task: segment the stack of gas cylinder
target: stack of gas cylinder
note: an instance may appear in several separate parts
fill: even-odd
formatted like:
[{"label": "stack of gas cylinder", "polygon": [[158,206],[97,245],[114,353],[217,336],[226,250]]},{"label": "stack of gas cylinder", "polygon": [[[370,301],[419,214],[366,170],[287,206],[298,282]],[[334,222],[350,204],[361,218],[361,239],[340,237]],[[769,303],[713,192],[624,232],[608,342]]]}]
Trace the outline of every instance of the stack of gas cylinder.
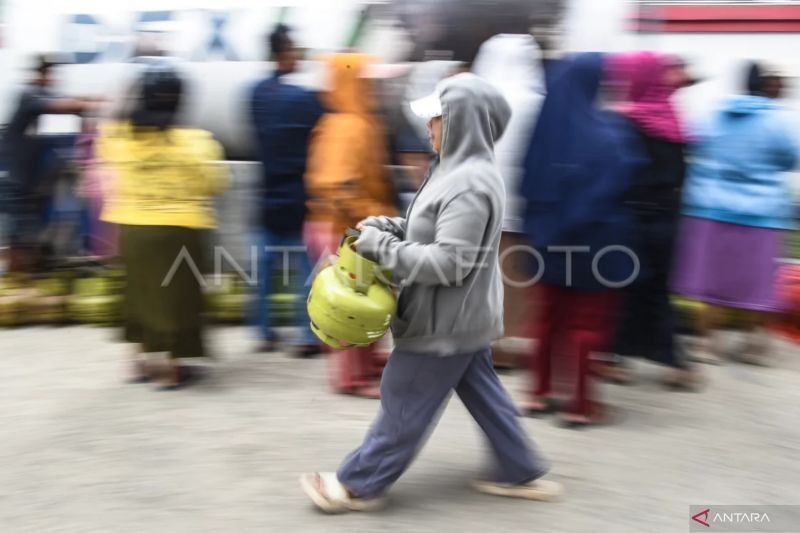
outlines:
[{"label": "stack of gas cylinder", "polygon": [[[118,324],[121,318],[125,283],[124,271],[115,267],[88,272],[58,272],[36,277],[13,275],[0,276],[0,327],[13,327],[31,325],[76,323],[108,326]],[[206,310],[210,321],[224,323],[240,323],[244,321],[251,303],[254,290],[246,281],[236,274],[224,274],[218,277],[211,277],[205,292]],[[274,293],[269,297],[268,305],[277,326],[294,324],[294,311],[302,295],[286,291]]]},{"label": "stack of gas cylinder", "polygon": [[69,272],[59,272],[43,277],[37,277],[6,275],[0,278],[0,326],[8,327],[35,324],[49,324],[82,323],[104,325],[114,324],[119,321],[124,279],[123,272],[116,270],[105,270],[91,275],[85,275]]},{"label": "stack of gas cylinder", "polygon": [[228,323],[237,323],[242,321],[245,317],[249,292],[246,282],[239,276],[234,274],[223,274],[216,276],[210,276],[205,294],[206,309],[209,317],[213,322]]}]

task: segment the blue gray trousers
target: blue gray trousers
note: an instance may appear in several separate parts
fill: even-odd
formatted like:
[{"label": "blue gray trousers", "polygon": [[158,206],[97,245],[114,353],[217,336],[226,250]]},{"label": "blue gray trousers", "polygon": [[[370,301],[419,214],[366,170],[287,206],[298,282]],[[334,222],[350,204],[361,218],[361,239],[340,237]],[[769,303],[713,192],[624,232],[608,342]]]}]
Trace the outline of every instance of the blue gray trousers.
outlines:
[{"label": "blue gray trousers", "polygon": [[[295,310],[295,323],[301,328],[302,334],[294,343],[298,344],[315,345],[319,342],[310,328],[306,304],[309,288],[307,282],[311,275],[312,268],[307,255],[301,234],[279,234],[263,228],[255,240],[258,251],[258,286],[253,312],[253,321],[259,329],[262,340],[276,340],[270,309],[269,296],[277,292],[273,286],[275,269],[293,266],[296,270],[292,278],[291,291],[303,297],[297,299]],[[288,259],[288,265],[278,266],[277,259],[283,261]],[[281,271],[282,276],[287,272]],[[283,257],[284,252],[289,255]]]},{"label": "blue gray trousers", "polygon": [[353,493],[365,499],[381,495],[397,480],[408,467],[423,444],[429,430],[454,390],[488,438],[496,461],[492,480],[507,483],[523,483],[541,477],[547,470],[546,464],[529,442],[518,420],[518,413],[494,371],[490,348],[478,352],[444,357],[396,351],[390,356],[381,380],[381,408],[362,445],[348,456],[337,472],[338,479]]}]

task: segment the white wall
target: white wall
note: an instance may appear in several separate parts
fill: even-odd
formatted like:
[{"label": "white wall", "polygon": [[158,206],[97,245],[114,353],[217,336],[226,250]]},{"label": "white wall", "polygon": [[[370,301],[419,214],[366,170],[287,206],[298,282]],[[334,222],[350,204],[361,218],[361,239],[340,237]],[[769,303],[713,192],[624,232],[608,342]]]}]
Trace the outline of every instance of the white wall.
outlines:
[{"label": "white wall", "polygon": [[613,52],[627,50],[634,48],[633,37],[626,31],[625,22],[631,8],[631,0],[568,0],[562,25],[563,36],[562,43],[563,49],[567,51],[590,51]]},{"label": "white wall", "polygon": [[[263,61],[266,50],[266,36],[277,20],[281,7],[291,7],[286,23],[292,26],[295,38],[300,46],[309,49],[309,57],[316,60],[321,52],[339,51],[347,43],[363,5],[362,0],[8,0],[6,48],[0,49],[0,123],[4,122],[15,104],[15,94],[25,78],[27,65],[33,54],[52,51],[73,52],[66,45],[65,36],[68,31],[70,44],[82,51],[107,50],[109,42],[124,49],[132,47],[136,36],[131,32],[139,12],[154,10],[175,10],[174,20],[148,29],[165,31],[163,44],[169,54],[179,57],[191,84],[186,116],[192,125],[209,129],[229,147],[246,146],[251,138],[245,114],[245,94],[254,81],[270,69]],[[121,62],[124,57],[104,55],[97,63],[70,66],[59,70],[59,90],[65,94],[103,96],[117,100],[135,72],[132,66]],[[196,54],[211,38],[209,16],[215,10],[224,10],[229,16],[224,32],[225,39],[235,49],[240,61],[227,62],[215,57],[197,59]],[[405,45],[402,35],[389,25],[374,24],[365,36],[365,50],[388,61]],[[322,77],[318,61],[304,62],[296,82],[319,87]],[[66,16],[78,13],[90,14],[102,23],[98,26],[65,26]]]}]

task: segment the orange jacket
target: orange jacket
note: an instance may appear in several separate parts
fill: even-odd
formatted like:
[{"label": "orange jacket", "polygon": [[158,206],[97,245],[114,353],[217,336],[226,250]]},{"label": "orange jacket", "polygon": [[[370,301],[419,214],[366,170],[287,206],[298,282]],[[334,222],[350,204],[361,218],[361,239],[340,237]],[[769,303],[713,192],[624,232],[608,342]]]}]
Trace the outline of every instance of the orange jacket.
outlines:
[{"label": "orange jacket", "polygon": [[343,233],[347,227],[354,227],[357,222],[370,215],[394,215],[393,190],[387,174],[387,151],[384,131],[374,110],[371,81],[362,76],[370,60],[368,55],[354,53],[344,53],[331,56],[328,61],[330,90],[323,96],[328,112],[319,121],[312,135],[305,179],[308,196],[309,220],[331,222],[335,233]]}]

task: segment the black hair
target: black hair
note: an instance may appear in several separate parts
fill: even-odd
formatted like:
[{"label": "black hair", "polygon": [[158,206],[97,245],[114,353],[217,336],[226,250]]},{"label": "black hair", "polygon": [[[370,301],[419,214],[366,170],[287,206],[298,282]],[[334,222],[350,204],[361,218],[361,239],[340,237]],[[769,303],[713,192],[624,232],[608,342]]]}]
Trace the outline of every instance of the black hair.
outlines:
[{"label": "black hair", "polygon": [[751,95],[763,95],[763,83],[764,81],[763,70],[761,66],[758,62],[752,61],[747,64],[745,81],[747,93]]},{"label": "black hair", "polygon": [[291,30],[286,24],[278,23],[269,36],[269,48],[272,60],[276,58],[278,54],[292,50],[293,44],[290,34]]},{"label": "black hair", "polygon": [[33,70],[37,73],[41,75],[45,75],[49,73],[51,69],[63,63],[52,56],[47,54],[39,54],[35,56],[34,61]]},{"label": "black hair", "polygon": [[130,120],[134,127],[156,128],[164,130],[172,126],[175,122],[175,118],[182,99],[184,86],[183,80],[175,68],[165,63],[156,63],[148,66],[139,81],[139,93],[135,107],[131,113]]}]

